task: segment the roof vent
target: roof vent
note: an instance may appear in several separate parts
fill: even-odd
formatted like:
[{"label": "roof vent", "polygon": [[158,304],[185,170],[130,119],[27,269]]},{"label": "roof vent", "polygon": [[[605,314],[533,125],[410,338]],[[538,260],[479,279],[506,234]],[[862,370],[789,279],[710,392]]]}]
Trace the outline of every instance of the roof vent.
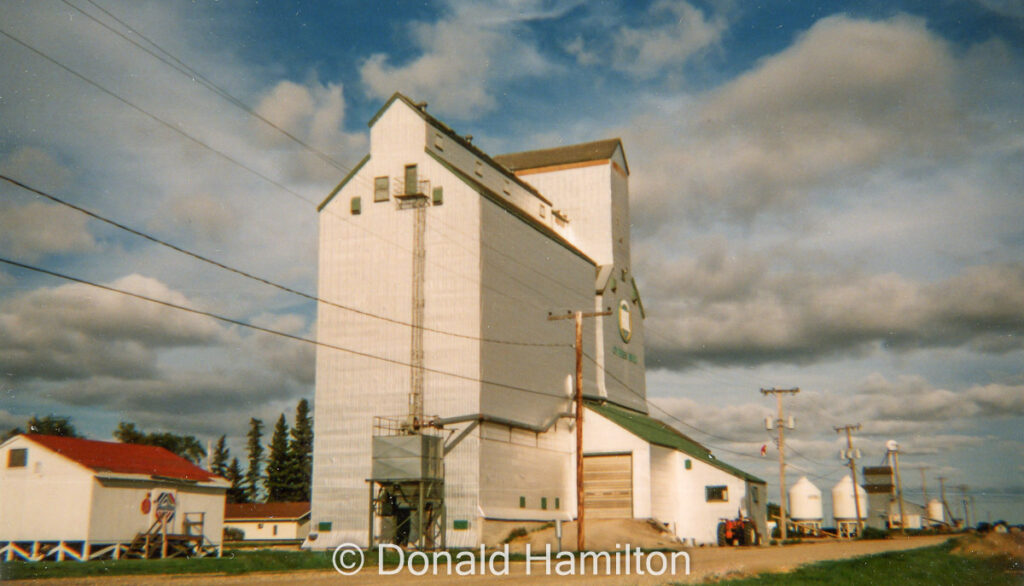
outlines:
[{"label": "roof vent", "polygon": [[422,111],[426,111],[428,104],[426,101],[420,101],[422,102],[418,102],[414,103],[414,106]]},{"label": "roof vent", "polygon": [[464,138],[466,141],[471,143],[473,140],[473,136],[472,134],[468,134],[464,136]]}]

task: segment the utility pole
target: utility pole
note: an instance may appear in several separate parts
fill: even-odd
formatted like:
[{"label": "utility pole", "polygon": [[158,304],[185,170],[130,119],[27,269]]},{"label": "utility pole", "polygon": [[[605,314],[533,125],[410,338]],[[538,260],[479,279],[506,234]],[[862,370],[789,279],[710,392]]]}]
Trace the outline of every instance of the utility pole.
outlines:
[{"label": "utility pole", "polygon": [[923,499],[926,509],[929,501],[928,497],[926,479],[926,470],[929,468],[926,466],[921,466],[919,469],[921,476],[923,496]]},{"label": "utility pole", "polygon": [[968,489],[968,485],[964,484],[959,486],[962,496],[962,502],[964,513],[964,528],[966,529],[970,527],[970,515],[968,509],[968,497],[967,493]]},{"label": "utility pole", "polygon": [[782,540],[787,539],[787,501],[785,477],[784,434],[784,429],[786,422],[783,415],[783,406],[782,399],[784,395],[789,394],[796,395],[800,390],[799,388],[787,389],[765,389],[763,388],[759,391],[764,395],[775,395],[777,400],[777,416],[776,425],[778,432],[778,442],[780,477],[780,535]]},{"label": "utility pole", "polygon": [[548,315],[548,321],[573,319],[575,324],[575,394],[574,398],[575,408],[576,443],[576,483],[577,505],[577,551],[583,551],[585,547],[583,490],[583,389],[582,374],[582,340],[583,318],[588,318],[611,315],[611,310],[600,312],[589,312],[575,311],[562,315]]},{"label": "utility pole", "polygon": [[838,434],[845,431],[847,440],[847,447],[846,454],[851,474],[852,485],[853,489],[858,531],[858,536],[863,535],[863,525],[856,472],[856,455],[852,446],[852,431],[859,431],[861,428],[861,423],[853,425],[848,424],[840,427],[833,427]]},{"label": "utility pole", "polygon": [[949,522],[951,527],[955,527],[955,517],[952,510],[949,506],[946,500],[945,483],[946,477],[940,475],[938,478],[940,485],[940,498],[945,511],[950,516]]},{"label": "utility pole", "polygon": [[899,465],[899,445],[894,441],[890,440],[891,443],[887,446],[892,459],[894,471],[896,479],[898,500],[900,516],[900,526],[901,534],[906,534],[906,520],[905,509],[900,470]]}]

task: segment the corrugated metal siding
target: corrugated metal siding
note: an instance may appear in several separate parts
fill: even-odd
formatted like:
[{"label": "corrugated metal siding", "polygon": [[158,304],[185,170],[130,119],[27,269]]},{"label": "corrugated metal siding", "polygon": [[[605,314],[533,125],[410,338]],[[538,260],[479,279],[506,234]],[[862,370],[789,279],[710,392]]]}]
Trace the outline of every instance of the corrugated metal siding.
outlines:
[{"label": "corrugated metal siding", "polygon": [[[445,188],[445,204],[427,209],[425,284],[425,323],[426,327],[476,336],[479,319],[479,198],[424,153],[425,122],[405,107],[388,109],[371,130],[373,158],[321,213],[319,289],[320,297],[407,323],[411,321],[412,223],[414,211],[396,209],[396,201],[364,204],[361,216],[349,217],[343,203],[356,194],[371,202],[374,176],[402,177],[405,164],[417,163],[420,177]],[[331,522],[332,532],[318,538],[318,547],[349,541],[364,544],[367,537],[368,489],[365,479],[370,476],[372,418],[377,415],[398,416],[406,414],[410,368],[318,347],[312,520],[315,528],[321,522]],[[321,304],[318,314],[318,336],[321,341],[405,363],[409,363],[410,331],[408,326],[393,324]],[[472,433],[446,459],[446,497],[449,519],[475,517],[478,509],[478,439]],[[427,372],[424,378],[424,404],[427,415],[453,416],[478,411],[480,386],[475,382]],[[424,366],[473,378],[479,377],[479,349],[477,341],[424,331]],[[471,545],[480,541],[475,530],[449,533],[449,546]]]},{"label": "corrugated metal siding", "polygon": [[[548,312],[590,307],[592,299],[593,266],[489,201],[481,198],[481,237],[487,244],[481,248],[481,267],[482,275],[480,336],[540,344],[557,343],[566,345],[560,348],[481,343],[481,372],[487,381],[518,387],[526,391],[488,384],[483,385],[481,404],[483,413],[532,425],[546,424],[556,415],[569,409],[565,380],[575,369],[572,321],[548,321]],[[588,363],[583,384],[589,389],[594,389],[594,367]],[[585,345],[586,352],[593,354],[593,340],[591,336]]]},{"label": "corrugated metal siding", "polygon": [[[574,509],[568,507],[569,495],[574,489],[572,470],[574,465],[571,448],[574,435],[564,421],[541,435],[514,429],[510,430],[505,426],[491,423],[483,424],[481,452],[481,480],[480,503],[485,517],[493,519],[548,520],[557,518],[568,519]],[[542,508],[542,499],[546,499],[547,509]],[[524,507],[520,507],[520,498],[524,499]]]}]

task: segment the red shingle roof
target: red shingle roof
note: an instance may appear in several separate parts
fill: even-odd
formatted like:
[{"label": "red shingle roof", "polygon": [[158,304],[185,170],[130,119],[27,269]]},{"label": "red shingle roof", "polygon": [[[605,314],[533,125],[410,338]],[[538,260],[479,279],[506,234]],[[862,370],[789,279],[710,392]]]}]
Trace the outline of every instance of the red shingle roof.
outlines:
[{"label": "red shingle roof", "polygon": [[219,477],[160,447],[99,441],[37,434],[23,434],[26,438],[84,466],[98,472],[109,472],[131,474],[141,474],[201,482],[209,481]]},{"label": "red shingle roof", "polygon": [[233,503],[225,505],[225,520],[238,519],[300,519],[310,513],[310,502],[273,502],[271,503]]}]

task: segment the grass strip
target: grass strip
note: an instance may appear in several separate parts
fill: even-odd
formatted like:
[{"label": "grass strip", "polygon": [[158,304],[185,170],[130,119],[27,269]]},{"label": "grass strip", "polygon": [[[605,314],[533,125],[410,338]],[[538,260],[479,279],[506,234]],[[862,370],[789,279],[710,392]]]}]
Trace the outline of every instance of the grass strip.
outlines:
[{"label": "grass strip", "polygon": [[818,562],[787,573],[764,573],[753,577],[715,582],[721,586],[796,586],[829,584],[860,585],[895,584],[903,586],[984,584],[990,586],[1021,586],[1024,563],[1009,556],[979,557],[958,555],[951,552],[956,541],[950,540],[940,545],[911,550],[888,552],[849,559]]}]

